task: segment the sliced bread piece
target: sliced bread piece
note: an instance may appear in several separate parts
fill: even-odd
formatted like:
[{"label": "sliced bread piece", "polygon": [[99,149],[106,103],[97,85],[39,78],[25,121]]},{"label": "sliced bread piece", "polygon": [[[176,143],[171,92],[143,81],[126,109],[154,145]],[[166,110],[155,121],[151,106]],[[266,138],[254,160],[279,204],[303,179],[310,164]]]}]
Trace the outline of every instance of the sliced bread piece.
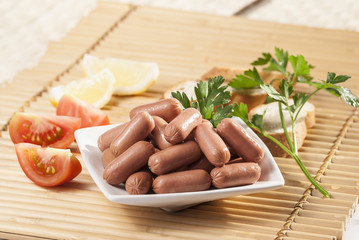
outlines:
[{"label": "sliced bread piece", "polygon": [[[263,119],[263,128],[272,136],[278,140],[283,144],[288,147],[288,144],[281,123],[278,104],[277,102],[272,102],[274,103],[260,105],[252,109],[249,113],[250,120],[255,114],[263,114],[265,110],[266,112]],[[307,102],[302,109],[298,118],[295,126],[296,138],[298,149],[302,146],[305,138],[307,134],[307,128],[313,127],[315,123],[315,108],[313,104]],[[271,152],[273,156],[278,157],[284,157],[288,154],[272,141],[264,137],[260,137],[267,146]],[[289,135],[292,137],[292,130],[290,117],[287,111],[284,109],[283,113]],[[290,104],[292,104],[292,100],[290,100]]]},{"label": "sliced bread piece", "polygon": [[162,98],[168,98],[172,97],[171,94],[172,92],[176,92],[178,91],[186,93],[190,100],[191,98],[191,97],[195,99],[196,98],[194,90],[194,88],[200,80],[184,80],[186,81],[182,81],[177,84],[166,90],[162,96]]},{"label": "sliced bread piece", "polygon": [[[230,81],[238,75],[243,74],[246,70],[247,69],[239,68],[218,67],[213,67],[213,68],[203,75],[202,75],[201,79],[207,80],[216,76],[220,75],[224,77],[226,81]],[[271,81],[274,88],[278,89],[279,83],[281,81],[274,81],[272,82],[272,80],[281,80],[283,77],[283,75],[275,72],[262,71],[258,73],[266,84],[271,83]]]},{"label": "sliced bread piece", "polygon": [[211,69],[203,75],[202,75],[201,79],[206,80],[207,80],[210,78],[221,75],[226,81],[230,81],[237,75],[243,74],[245,70],[246,69],[238,68],[219,67],[214,67]]},{"label": "sliced bread piece", "polygon": [[[231,88],[231,97],[232,103],[238,103],[242,102],[247,104],[248,111],[259,105],[264,103],[267,96],[266,92],[260,88],[248,89],[243,89],[239,90]],[[243,74],[245,70],[240,68],[216,67],[214,67],[202,76],[202,79],[207,80],[216,76],[220,75],[224,77],[226,81],[230,81],[238,75]],[[258,72],[265,83],[269,83],[273,80],[276,79],[280,80],[283,75],[276,73],[262,71],[264,72]],[[271,84],[278,89],[279,81],[275,81]]]}]

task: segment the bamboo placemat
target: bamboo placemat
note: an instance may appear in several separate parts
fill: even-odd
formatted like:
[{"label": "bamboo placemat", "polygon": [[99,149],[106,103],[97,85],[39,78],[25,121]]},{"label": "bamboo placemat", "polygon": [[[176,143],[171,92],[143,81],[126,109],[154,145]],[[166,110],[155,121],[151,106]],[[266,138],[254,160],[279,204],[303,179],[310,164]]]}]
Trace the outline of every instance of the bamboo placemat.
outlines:
[{"label": "bamboo placemat", "polygon": [[[211,239],[284,239],[288,240],[311,239],[340,239],[346,223],[358,201],[359,180],[358,176],[359,162],[357,143],[359,136],[358,112],[328,94],[320,93],[311,102],[316,106],[317,124],[309,131],[300,155],[311,173],[332,193],[332,199],[325,199],[311,186],[293,160],[285,158],[275,158],[286,180],[286,185],[278,190],[231,198],[205,203],[180,212],[168,213],[160,209],[128,206],[109,202],[98,190],[86,169],[73,181],[60,187],[48,189],[38,187],[25,177],[18,164],[12,143],[7,132],[8,123],[14,111],[54,114],[55,110],[49,103],[47,90],[49,86],[60,84],[82,77],[79,61],[86,52],[102,57],[115,57],[158,62],[161,73],[159,80],[145,93],[139,96],[121,97],[113,96],[109,104],[104,107],[113,124],[128,120],[128,112],[132,107],[159,99],[164,90],[181,80],[198,78],[213,66],[245,67],[263,51],[271,51],[275,45],[295,53],[301,53],[316,67],[313,71],[314,77],[324,79],[328,70],[342,74],[351,75],[353,79],[346,84],[359,96],[358,82],[359,72],[357,61],[359,54],[358,46],[359,34],[354,32],[326,30],[254,21],[236,17],[223,17],[145,7],[123,5],[112,2],[100,2],[98,8],[80,22],[76,28],[60,42],[51,44],[46,54],[36,68],[19,73],[11,84],[0,90],[0,124],[1,128],[0,143],[1,158],[0,163],[0,238],[11,239]],[[81,159],[75,142],[70,148]]]}]

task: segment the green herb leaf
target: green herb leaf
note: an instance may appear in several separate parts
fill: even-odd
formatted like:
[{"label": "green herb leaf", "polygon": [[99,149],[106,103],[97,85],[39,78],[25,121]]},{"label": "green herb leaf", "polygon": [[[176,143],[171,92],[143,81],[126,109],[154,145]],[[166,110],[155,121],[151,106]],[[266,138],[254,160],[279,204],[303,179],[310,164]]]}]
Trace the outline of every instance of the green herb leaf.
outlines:
[{"label": "green herb leaf", "polygon": [[176,99],[179,100],[179,101],[185,109],[191,107],[191,104],[189,99],[187,95],[183,92],[182,93],[178,91],[176,92],[171,92],[171,96]]},{"label": "green herb leaf", "polygon": [[264,83],[258,72],[256,68],[254,67],[252,70],[250,69],[244,72],[244,74],[238,75],[230,81],[228,85],[236,89],[246,89],[259,88],[260,84]]},{"label": "green herb leaf", "polygon": [[209,79],[208,82],[200,81],[194,88],[196,99],[189,100],[188,96],[183,92],[172,92],[171,95],[180,101],[184,108],[188,108],[190,107],[195,108],[201,112],[203,118],[211,121],[214,126],[215,126],[224,118],[230,117],[233,110],[233,106],[229,105],[224,107],[223,105],[230,102],[230,92],[225,90],[229,87],[226,85],[221,86],[225,80],[222,76],[218,76]]},{"label": "green herb leaf", "polygon": [[222,121],[222,119],[226,118],[230,118],[232,116],[233,108],[234,108],[233,105],[227,105],[223,107],[223,105],[221,106],[219,106],[214,113],[210,121],[211,121],[214,126],[216,127],[218,123]]},{"label": "green herb leaf", "polygon": [[263,114],[256,114],[252,116],[252,121],[253,125],[254,125],[258,128],[262,130],[263,130],[263,122],[264,116],[266,112],[265,110]]},{"label": "green herb leaf", "polygon": [[248,116],[248,110],[247,105],[241,102],[239,105],[236,103],[234,104],[234,108],[232,114],[232,116],[236,116],[242,119],[247,125],[251,123],[250,122]]},{"label": "green herb leaf", "polygon": [[272,58],[269,62],[269,66],[265,68],[264,69],[264,70],[269,71],[277,71],[283,73],[281,74],[286,74],[286,69],[281,66],[276,60]]},{"label": "green herb leaf", "polygon": [[340,86],[332,84],[327,84],[325,90],[338,97],[339,97],[345,102],[350,105],[354,107],[359,107],[359,101],[357,97],[352,93],[350,89]]},{"label": "green herb leaf", "polygon": [[270,53],[262,53],[262,54],[264,58],[259,57],[259,58],[251,63],[251,65],[255,66],[259,66],[264,65],[268,63],[272,57]]},{"label": "green herb leaf", "polygon": [[298,76],[297,77],[297,82],[301,82],[304,81],[302,82],[310,81],[314,78],[309,75],[300,75]]},{"label": "green herb leaf", "polygon": [[202,81],[200,81],[194,89],[194,90],[198,104],[200,112],[201,112],[203,117],[204,117],[205,113],[204,113],[201,111],[205,108],[206,104],[204,101],[206,99],[207,95],[207,84]]},{"label": "green herb leaf", "polygon": [[260,86],[268,95],[269,96],[276,101],[280,101],[280,102],[284,103],[286,102],[286,98],[277,91],[272,85],[266,84],[261,84]]},{"label": "green herb leaf", "polygon": [[270,71],[276,71],[280,72],[285,75],[286,73],[286,69],[288,61],[288,52],[276,47],[275,50],[275,55],[277,59],[272,58],[268,61],[269,63],[269,65],[263,70]]},{"label": "green herb leaf", "polygon": [[283,79],[280,83],[279,88],[281,92],[281,94],[285,99],[289,99],[290,96],[293,92],[293,85],[288,82],[287,80]]},{"label": "green herb leaf", "polygon": [[336,74],[331,72],[329,72],[328,71],[327,78],[326,82],[329,83],[335,84],[339,83],[344,82],[347,80],[351,78],[351,76],[345,75],[340,75],[336,76]]},{"label": "green herb leaf", "polygon": [[317,89],[323,89],[327,91],[335,96],[340,98],[346,103],[354,107],[359,107],[359,99],[352,93],[350,89],[335,84],[338,83],[344,82],[352,77],[345,75],[340,75],[336,76],[336,74],[328,71],[327,75],[327,79],[326,81],[316,82],[302,82],[312,86],[313,86]]},{"label": "green herb leaf", "polygon": [[288,52],[283,50],[284,49],[282,49],[275,47],[275,54],[277,58],[278,62],[278,63],[284,71],[283,73],[285,73],[285,70],[287,66],[288,60]]},{"label": "green herb leaf", "polygon": [[293,68],[295,76],[305,76],[310,74],[310,66],[306,61],[302,55],[298,55],[298,56],[291,55],[289,58],[289,60]]}]

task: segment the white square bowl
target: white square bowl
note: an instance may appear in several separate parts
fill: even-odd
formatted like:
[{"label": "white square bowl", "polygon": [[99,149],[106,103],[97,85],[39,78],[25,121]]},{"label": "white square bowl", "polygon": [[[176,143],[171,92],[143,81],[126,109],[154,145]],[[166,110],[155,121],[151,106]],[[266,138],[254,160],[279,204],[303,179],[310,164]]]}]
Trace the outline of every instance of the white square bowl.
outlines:
[{"label": "white square bowl", "polygon": [[284,185],[284,179],[273,157],[266,146],[256,134],[239,118],[235,118],[250,134],[253,137],[261,144],[264,149],[264,157],[259,164],[262,170],[261,178],[256,183],[249,185],[220,189],[211,188],[211,189],[204,191],[178,193],[158,194],[129,195],[123,186],[114,186],[107,183],[103,178],[104,169],[102,163],[101,157],[102,153],[97,146],[97,140],[100,135],[116,125],[110,125],[97,127],[93,127],[80,129],[75,132],[75,137],[84,162],[89,173],[100,190],[110,201],[123,204],[139,206],[154,207],[158,207],[168,211],[176,211],[182,209],[201,203],[240,195],[255,193],[278,188]]}]

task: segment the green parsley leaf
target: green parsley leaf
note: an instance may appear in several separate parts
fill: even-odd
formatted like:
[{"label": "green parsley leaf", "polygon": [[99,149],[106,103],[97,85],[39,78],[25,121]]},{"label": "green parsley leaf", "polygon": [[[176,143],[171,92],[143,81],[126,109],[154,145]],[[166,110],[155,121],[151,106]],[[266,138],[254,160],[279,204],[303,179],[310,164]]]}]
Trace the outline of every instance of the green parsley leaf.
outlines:
[{"label": "green parsley leaf", "polygon": [[259,57],[259,58],[251,63],[251,65],[255,66],[259,66],[264,65],[268,63],[272,57],[270,53],[262,53],[262,54],[264,58]]},{"label": "green parsley leaf", "polygon": [[248,110],[247,105],[241,102],[239,105],[236,103],[234,104],[233,109],[232,116],[238,117],[242,119],[246,124],[246,125],[250,127],[258,130],[262,132],[264,132],[263,125],[263,118],[265,113],[265,111],[263,115],[255,114],[250,121],[248,115]]},{"label": "green parsley leaf", "polygon": [[290,106],[291,113],[292,111],[293,113],[297,111],[300,107],[304,105],[308,98],[308,95],[306,93],[302,92],[300,93],[295,93],[293,96],[293,105]]},{"label": "green parsley leaf", "polygon": [[264,116],[266,112],[265,110],[263,114],[256,114],[252,116],[252,122],[254,126],[255,124],[255,126],[263,131],[263,122]]},{"label": "green parsley leaf", "polygon": [[267,96],[269,96],[276,101],[280,101],[280,102],[284,103],[286,102],[286,98],[277,91],[272,85],[268,84],[263,84],[259,86],[269,95]]},{"label": "green parsley leaf", "polygon": [[186,108],[190,108],[191,106],[190,100],[189,99],[187,95],[183,92],[182,93],[178,91],[176,92],[171,92],[171,96],[174,98],[175,98],[180,101],[183,107]]},{"label": "green parsley leaf", "polygon": [[[284,49],[281,49],[277,47],[275,47],[275,54],[277,58],[278,62],[278,63],[281,67],[281,68],[285,70],[287,66],[288,60],[288,52],[283,50]],[[282,72],[285,73],[285,72],[286,71]]]},{"label": "green parsley leaf", "polygon": [[280,72],[285,75],[286,73],[286,69],[288,61],[288,52],[276,47],[275,50],[275,55],[277,59],[271,58],[269,61],[269,65],[263,70],[270,71],[276,71]]},{"label": "green parsley leaf", "polygon": [[334,95],[341,98],[343,101],[350,105],[354,107],[359,107],[359,101],[357,97],[352,93],[350,89],[340,86],[332,84],[326,84],[326,86],[325,90]]},{"label": "green parsley leaf", "polygon": [[277,71],[283,73],[281,74],[286,74],[286,69],[281,66],[276,60],[272,58],[269,62],[269,66],[263,69],[263,70],[270,71]]},{"label": "green parsley leaf", "polygon": [[200,81],[194,88],[196,99],[189,100],[188,96],[184,92],[180,93],[179,91],[171,93],[172,97],[178,99],[185,109],[190,107],[195,108],[201,112],[203,120],[204,119],[210,120],[215,127],[224,118],[231,117],[231,113],[233,110],[233,105],[222,106],[230,102],[230,92],[225,90],[229,87],[226,85],[221,86],[225,80],[222,76],[218,76],[209,79],[208,82]]},{"label": "green parsley leaf", "polygon": [[250,69],[244,72],[244,74],[238,75],[230,81],[228,85],[236,89],[246,89],[259,88],[260,84],[264,83],[256,68],[254,67],[252,70]]},{"label": "green parsley leaf", "polygon": [[250,124],[250,122],[248,116],[248,110],[247,105],[241,102],[239,105],[236,103],[234,104],[234,108],[232,114],[232,116],[236,116],[240,118],[248,125]]},{"label": "green parsley leaf", "polygon": [[312,86],[313,86],[317,89],[323,89],[337,97],[341,98],[345,103],[354,107],[359,107],[359,99],[352,93],[350,89],[335,84],[338,83],[344,82],[352,77],[345,75],[340,75],[336,76],[336,74],[328,71],[327,75],[327,79],[326,81],[322,80],[321,82],[302,82]]},{"label": "green parsley leaf", "polygon": [[230,118],[232,115],[233,109],[233,105],[227,105],[223,107],[223,105],[222,105],[218,107],[214,113],[210,121],[211,121],[214,126],[216,127],[218,123],[219,123],[225,118]]},{"label": "green parsley leaf", "polygon": [[298,55],[298,56],[291,55],[289,58],[289,60],[293,68],[295,76],[306,76],[310,74],[310,68],[311,68],[306,61],[302,55]]},{"label": "green parsley leaf", "polygon": [[287,99],[288,99],[293,92],[293,85],[292,85],[287,81],[284,79],[280,82],[279,87],[279,88],[283,97]]},{"label": "green parsley leaf", "polygon": [[351,78],[351,76],[345,75],[340,75],[336,76],[336,74],[331,72],[329,72],[328,71],[327,78],[326,82],[329,83],[335,84],[339,83],[344,82],[347,80]]}]

